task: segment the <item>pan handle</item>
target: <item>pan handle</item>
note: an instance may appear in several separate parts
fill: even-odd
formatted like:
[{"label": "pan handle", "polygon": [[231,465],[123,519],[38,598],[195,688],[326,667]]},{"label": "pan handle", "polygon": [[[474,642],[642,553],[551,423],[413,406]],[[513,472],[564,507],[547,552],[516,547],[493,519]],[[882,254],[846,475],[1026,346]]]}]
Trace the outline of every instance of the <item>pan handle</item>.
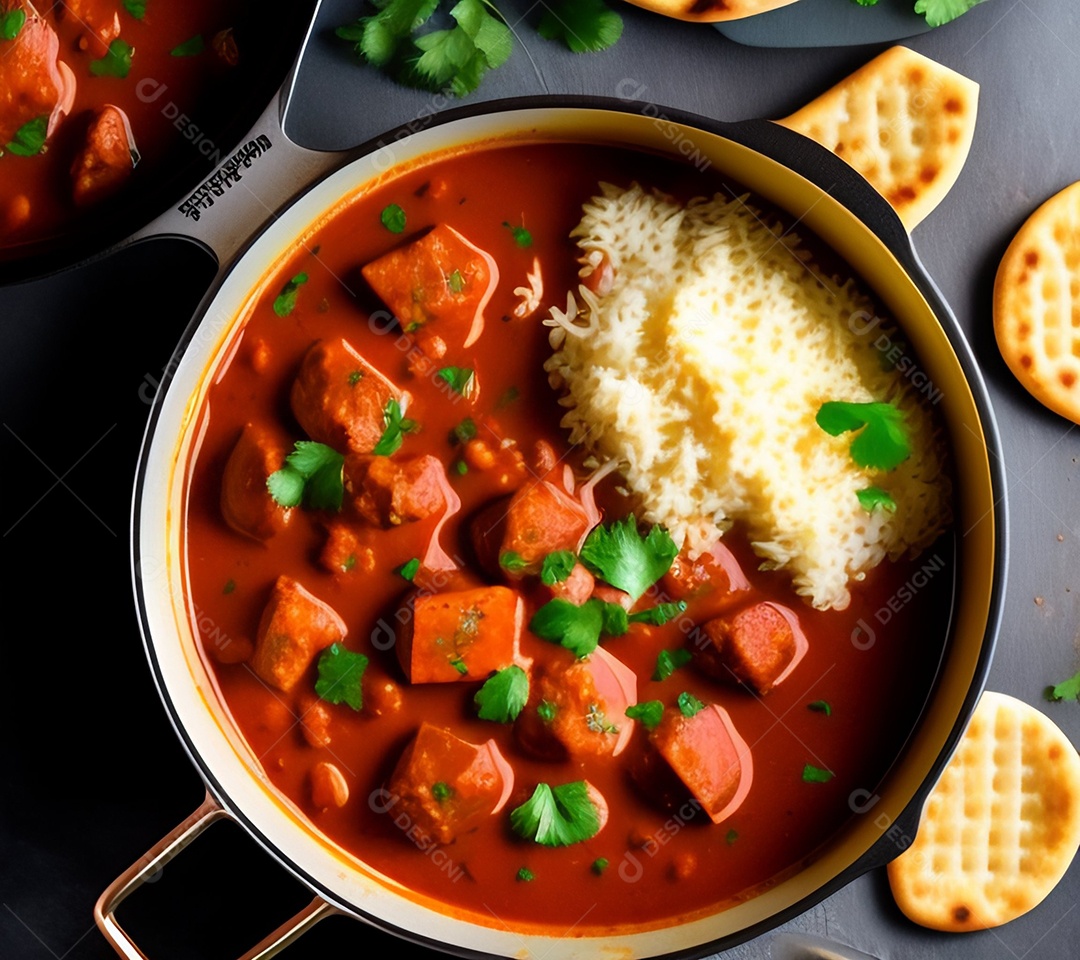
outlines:
[{"label": "pan handle", "polygon": [[[115,912],[124,899],[152,877],[214,822],[231,816],[208,792],[203,802],[195,811],[148,850],[146,854],[125,871],[101,894],[94,908],[94,919],[105,938],[119,955],[130,960],[149,960],[117,921]],[[245,954],[240,960],[265,960],[274,956],[321,920],[341,911],[317,896],[315,899]]]}]

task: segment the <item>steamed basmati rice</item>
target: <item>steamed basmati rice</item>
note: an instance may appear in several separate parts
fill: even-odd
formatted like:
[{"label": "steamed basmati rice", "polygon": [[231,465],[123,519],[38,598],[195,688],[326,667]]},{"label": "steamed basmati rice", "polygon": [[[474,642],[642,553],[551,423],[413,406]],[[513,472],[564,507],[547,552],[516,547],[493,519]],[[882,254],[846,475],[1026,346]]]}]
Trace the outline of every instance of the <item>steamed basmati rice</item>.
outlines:
[{"label": "steamed basmati rice", "polygon": [[[552,384],[561,391],[572,442],[584,442],[602,458],[620,460],[628,485],[641,500],[647,521],[665,525],[677,541],[697,553],[741,520],[763,565],[790,570],[796,590],[820,609],[843,609],[850,602],[849,583],[886,558],[916,553],[934,541],[950,521],[950,486],[944,470],[944,445],[923,398],[897,369],[888,369],[877,343],[883,328],[860,334],[875,308],[854,281],[825,280],[794,236],[767,222],[741,198],[698,199],[685,206],[637,186],[623,190],[604,183],[575,231],[588,270],[606,257],[615,271],[611,290],[598,295],[583,287],[548,318],[554,352],[546,365]],[[814,421],[821,404],[830,400],[891,401],[905,411],[914,454],[888,474],[859,467],[850,457],[851,434],[831,438]],[[872,485],[887,489],[897,504],[896,512],[863,510],[856,493]]]}]

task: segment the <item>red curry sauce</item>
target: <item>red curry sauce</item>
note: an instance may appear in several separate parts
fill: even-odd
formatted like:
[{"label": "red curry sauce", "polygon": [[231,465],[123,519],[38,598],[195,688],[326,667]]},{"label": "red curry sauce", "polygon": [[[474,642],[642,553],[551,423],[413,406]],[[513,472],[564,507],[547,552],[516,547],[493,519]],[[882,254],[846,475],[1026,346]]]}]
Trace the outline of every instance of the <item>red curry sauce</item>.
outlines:
[{"label": "red curry sauce", "polygon": [[[302,359],[314,341],[346,338],[369,363],[414,397],[406,414],[418,424],[395,457],[429,454],[441,461],[462,505],[441,532],[441,545],[470,572],[418,576],[432,590],[501,582],[523,592],[530,616],[537,604],[534,587],[478,570],[469,538],[478,510],[536,480],[532,450],[544,440],[584,478],[586,452],[567,449],[558,407],[541,365],[550,352],[542,316],[577,283],[576,249],[568,236],[599,181],[648,183],[682,198],[723,188],[718,179],[668,160],[613,148],[553,144],[509,146],[446,159],[406,174],[354,202],[299,246],[251,312],[227,367],[213,384],[204,410],[205,436],[191,466],[185,543],[194,616],[226,704],[269,777],[328,837],[401,884],[490,923],[526,922],[579,931],[689,916],[752,893],[802,864],[854,815],[848,800],[856,789],[873,791],[899,752],[927,693],[940,651],[941,607],[951,588],[952,553],[940,543],[916,562],[885,563],[853,588],[849,610],[817,613],[796,597],[785,574],[761,571],[737,528],[725,538],[751,585],[740,606],[770,600],[796,610],[810,649],[789,677],[763,696],[685,665],[661,683],[651,679],[659,651],[681,648],[706,610],[693,598],[684,615],[660,627],[638,625],[603,646],[637,673],[639,701],[661,700],[671,708],[682,691],[723,706],[753,754],[754,778],[745,802],[718,825],[685,797],[660,806],[630,776],[652,749],[641,723],[621,755],[542,760],[523,751],[512,726],[478,719],[472,701],[483,678],[410,685],[388,643],[401,604],[412,588],[396,570],[427,550],[436,517],[383,529],[358,525],[358,542],[374,559],[331,574],[318,561],[326,539],[324,515],[296,508],[287,527],[263,543],[239,534],[223,522],[220,503],[223,470],[245,422],[257,422],[287,447],[304,436],[290,408],[290,392]],[[360,268],[437,224],[448,224],[495,258],[500,274],[482,335],[470,348],[452,345],[439,363],[474,368],[481,388],[474,401],[452,396],[416,370],[416,338],[385,322],[385,309],[361,277]],[[305,740],[298,718],[311,704],[315,665],[290,693],[273,689],[237,658],[248,656],[274,583],[284,573],[338,613],[347,628],[345,647],[368,655],[365,691],[389,681],[400,691],[400,708],[356,712],[346,705],[331,705],[330,744],[318,749]],[[377,798],[423,720],[478,745],[492,737],[514,770],[515,786],[507,807],[445,845],[437,843]],[[609,821],[594,838],[565,847],[545,847],[513,835],[507,816],[541,781],[556,784],[585,779],[600,791],[609,807]],[[337,765],[350,792],[344,807],[314,805],[311,772],[321,761]],[[515,289],[537,257],[543,270],[543,306],[527,319],[514,318]],[[469,457],[451,432],[468,416],[497,454],[494,468],[478,457],[463,474],[456,465]],[[624,517],[633,509],[613,478],[602,482],[598,497],[607,521]],[[272,304],[289,279],[306,272],[291,314],[278,317]],[[563,650],[524,631],[520,652],[540,662]],[[400,205],[407,219],[403,234],[390,233],[379,220],[390,203]],[[805,782],[806,764],[833,772],[828,782]],[[523,454],[525,470],[508,468],[507,449]],[[524,226],[532,245],[519,246],[512,228]],[[915,578],[919,602],[902,604]],[[831,715],[808,708],[815,701],[827,701]]]}]

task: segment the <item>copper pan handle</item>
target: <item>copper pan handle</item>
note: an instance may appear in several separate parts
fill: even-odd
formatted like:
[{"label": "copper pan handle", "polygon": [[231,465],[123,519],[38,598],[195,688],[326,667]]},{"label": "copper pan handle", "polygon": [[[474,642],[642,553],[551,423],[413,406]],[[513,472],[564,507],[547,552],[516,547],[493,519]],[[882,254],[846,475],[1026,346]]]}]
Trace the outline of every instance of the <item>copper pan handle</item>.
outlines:
[{"label": "copper pan handle", "polygon": [[[195,811],[149,849],[147,853],[126,870],[101,894],[94,908],[94,919],[105,938],[119,955],[130,960],[149,960],[117,921],[115,911],[126,898],[154,875],[213,823],[230,816],[208,792],[206,798]],[[321,920],[337,912],[336,908],[318,897],[245,954],[239,960],[263,960],[274,956]]]}]

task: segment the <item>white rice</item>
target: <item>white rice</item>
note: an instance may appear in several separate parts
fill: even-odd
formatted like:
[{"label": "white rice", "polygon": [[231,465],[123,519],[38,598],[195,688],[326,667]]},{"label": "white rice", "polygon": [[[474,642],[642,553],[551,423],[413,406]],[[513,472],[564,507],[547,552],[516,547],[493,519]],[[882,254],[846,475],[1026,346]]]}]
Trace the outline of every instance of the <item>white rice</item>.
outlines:
[{"label": "white rice", "polygon": [[[665,525],[679,543],[699,552],[741,520],[765,566],[790,570],[796,590],[820,609],[843,609],[850,601],[849,582],[885,559],[916,553],[930,544],[950,522],[950,487],[944,469],[945,452],[924,398],[897,369],[887,369],[876,342],[886,327],[860,334],[875,308],[855,282],[823,278],[795,237],[768,223],[742,199],[700,198],[685,207],[636,185],[626,190],[603,184],[574,232],[586,264],[597,264],[605,254],[615,270],[613,288],[601,297],[582,287],[548,317],[554,354],[545,365],[553,386],[562,392],[572,442],[585,442],[601,458],[618,460],[649,521]],[[849,456],[853,433],[830,438],[814,421],[821,404],[830,400],[891,401],[905,411],[914,454],[890,473],[860,468]],[[863,510],[855,493],[870,486],[886,488],[897,504],[896,513]]]}]

